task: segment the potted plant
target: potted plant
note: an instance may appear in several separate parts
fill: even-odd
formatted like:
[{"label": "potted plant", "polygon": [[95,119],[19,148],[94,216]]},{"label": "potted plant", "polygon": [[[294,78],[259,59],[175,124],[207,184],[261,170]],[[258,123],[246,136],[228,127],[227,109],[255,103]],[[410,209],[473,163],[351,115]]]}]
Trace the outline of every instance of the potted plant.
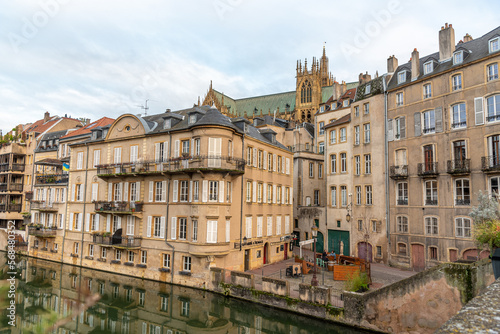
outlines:
[{"label": "potted plant", "polygon": [[143,204],[143,202],[141,201],[136,201],[135,204],[135,210],[138,212],[142,212]]},{"label": "potted plant", "polygon": [[495,279],[500,278],[500,215],[499,204],[497,200],[487,194],[479,193],[478,197],[479,205],[473,208],[470,214],[474,221],[473,230],[473,236],[480,249],[481,249],[485,246],[489,247]]}]

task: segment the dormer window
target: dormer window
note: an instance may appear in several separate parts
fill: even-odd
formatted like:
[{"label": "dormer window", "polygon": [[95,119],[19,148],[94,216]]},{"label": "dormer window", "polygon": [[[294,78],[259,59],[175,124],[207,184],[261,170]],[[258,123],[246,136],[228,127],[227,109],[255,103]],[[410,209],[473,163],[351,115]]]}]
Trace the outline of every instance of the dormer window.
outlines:
[{"label": "dormer window", "polygon": [[489,52],[492,53],[498,51],[499,51],[500,47],[500,37],[497,37],[489,41]]},{"label": "dormer window", "polygon": [[343,107],[347,107],[349,104],[349,100],[344,100],[343,103]]},{"label": "dormer window", "polygon": [[335,103],[331,103],[331,110],[335,110],[336,106],[336,104]]},{"label": "dormer window", "polygon": [[431,73],[433,70],[433,62],[431,61],[429,62],[424,63],[423,68],[424,66],[424,75],[427,74]]},{"label": "dormer window", "polygon": [[366,85],[365,90],[365,94],[370,94],[371,90],[371,84],[367,84],[369,85]]},{"label": "dormer window", "polygon": [[459,52],[455,52],[453,56],[453,63],[456,64],[454,65],[459,64],[463,62],[463,51],[457,51]]},{"label": "dormer window", "polygon": [[47,145],[46,141],[43,141],[42,143],[42,147],[45,148],[46,148],[46,143]]},{"label": "dormer window", "polygon": [[255,126],[256,127],[258,122],[257,118],[256,120],[255,118],[253,121],[253,126]]},{"label": "dormer window", "polygon": [[398,78],[398,84],[400,84],[406,82],[406,71],[401,71],[403,72],[399,72],[398,75],[397,80]]},{"label": "dormer window", "polygon": [[53,140],[49,140],[48,145],[50,147],[52,147],[53,143]]},{"label": "dormer window", "polygon": [[92,140],[97,140],[97,131],[94,131],[92,134]]},{"label": "dormer window", "polygon": [[196,121],[196,115],[190,115],[189,118],[189,124],[194,124]]},{"label": "dormer window", "polygon": [[107,134],[108,130],[106,129],[107,130],[103,130],[103,132],[102,137],[105,138]]},{"label": "dormer window", "polygon": [[171,127],[171,119],[166,119],[165,118],[164,123],[163,129],[170,129]]},{"label": "dormer window", "polygon": [[248,124],[244,123],[243,129],[245,133],[248,133]]},{"label": "dormer window", "polygon": [[324,112],[325,108],[324,104],[323,106],[320,107],[320,113]]}]

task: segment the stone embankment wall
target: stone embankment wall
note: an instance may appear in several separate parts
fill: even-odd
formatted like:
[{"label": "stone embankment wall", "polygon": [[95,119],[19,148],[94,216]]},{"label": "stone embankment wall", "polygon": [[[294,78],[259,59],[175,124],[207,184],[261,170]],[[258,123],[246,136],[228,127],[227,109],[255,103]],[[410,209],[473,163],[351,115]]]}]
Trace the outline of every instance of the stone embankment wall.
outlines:
[{"label": "stone embankment wall", "polygon": [[254,275],[240,272],[230,272],[220,268],[211,268],[211,290],[235,297],[288,310],[323,319],[378,331],[401,333],[417,332],[422,333],[432,333],[454,315],[469,301],[494,281],[490,260],[483,260],[473,264],[465,264],[449,263],[440,265],[388,286],[362,294],[349,292],[343,293],[344,308],[331,306],[334,297],[330,288],[324,287],[314,287],[304,284],[299,284],[299,299],[290,298],[289,281],[263,277],[261,290],[256,290]]}]

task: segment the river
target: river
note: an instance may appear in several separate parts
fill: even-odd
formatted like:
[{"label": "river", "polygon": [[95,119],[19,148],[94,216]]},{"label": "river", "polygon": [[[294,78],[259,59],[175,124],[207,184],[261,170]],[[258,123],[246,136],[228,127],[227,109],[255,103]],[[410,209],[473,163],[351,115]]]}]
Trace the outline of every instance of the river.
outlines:
[{"label": "river", "polygon": [[[37,331],[64,334],[85,333],[195,334],[199,333],[226,334],[281,333],[285,334],[342,333],[369,333],[355,328],[351,328],[256,304],[251,303],[205,291],[153,281],[26,257],[17,257],[15,330],[7,324],[6,311],[3,311],[1,333],[7,333],[10,328],[12,333]],[[4,280],[9,269],[6,264],[6,253],[0,253],[0,262]],[[59,326],[52,331],[49,330],[57,320]],[[2,290],[1,300],[5,302],[6,292]]]}]

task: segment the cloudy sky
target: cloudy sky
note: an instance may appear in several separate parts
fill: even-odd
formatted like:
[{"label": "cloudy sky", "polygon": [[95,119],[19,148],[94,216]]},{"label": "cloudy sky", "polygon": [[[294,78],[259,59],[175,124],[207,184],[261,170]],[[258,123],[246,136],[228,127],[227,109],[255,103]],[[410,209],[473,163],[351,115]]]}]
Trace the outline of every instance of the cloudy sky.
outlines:
[{"label": "cloudy sky", "polygon": [[115,118],[124,113],[141,114],[145,100],[149,99],[150,114],[189,107],[205,94],[212,79],[215,89],[237,98],[294,90],[296,60],[320,56],[325,42],[331,70],[337,80],[355,81],[360,72],[385,73],[387,56],[394,54],[400,63],[408,61],[413,48],[417,48],[422,56],[438,50],[438,31],[445,22],[454,24],[457,43],[466,33],[478,38],[499,25],[500,1],[411,1],[396,0],[343,2],[330,0],[318,1],[277,0],[187,0],[183,1],[151,0],[135,1],[95,0],[17,0],[3,1],[0,13],[0,128],[5,133],[17,124],[31,122],[43,117],[45,111],[55,114],[96,119],[106,116]]}]

